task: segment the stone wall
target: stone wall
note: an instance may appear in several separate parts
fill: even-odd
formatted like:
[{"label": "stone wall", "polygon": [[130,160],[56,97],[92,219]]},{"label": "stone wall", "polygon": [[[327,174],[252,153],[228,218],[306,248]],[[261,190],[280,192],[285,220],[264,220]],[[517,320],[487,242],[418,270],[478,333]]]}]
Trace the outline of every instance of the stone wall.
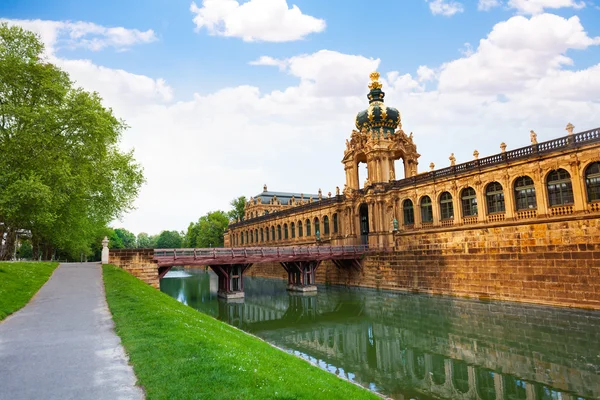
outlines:
[{"label": "stone wall", "polygon": [[[571,216],[569,220],[483,227],[464,227],[444,230],[405,232],[395,236],[395,251],[372,253],[364,258],[362,271],[341,270],[329,262],[323,263],[317,271],[317,283],[354,286],[499,300],[504,300],[595,309],[600,309],[600,219],[581,217],[575,220]],[[286,278],[285,270],[277,264],[257,264],[249,270],[250,275],[282,278]]]},{"label": "stone wall", "polygon": [[160,287],[159,282],[159,269],[157,263],[153,260],[154,250],[152,249],[110,249],[109,254],[109,263],[110,263],[123,269],[139,279],[158,289]]}]

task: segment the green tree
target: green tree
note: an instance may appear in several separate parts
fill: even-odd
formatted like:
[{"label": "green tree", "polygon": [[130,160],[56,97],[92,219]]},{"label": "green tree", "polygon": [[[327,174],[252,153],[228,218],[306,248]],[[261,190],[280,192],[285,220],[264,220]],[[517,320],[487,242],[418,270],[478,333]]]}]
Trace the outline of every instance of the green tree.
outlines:
[{"label": "green tree", "polygon": [[136,236],[131,232],[123,228],[118,228],[114,230],[115,234],[120,238],[123,244],[124,248],[131,249],[136,248]]},{"label": "green tree", "polygon": [[158,237],[156,244],[156,248],[167,248],[165,249],[174,248],[181,248],[183,243],[183,239],[181,234],[176,231],[162,231]]},{"label": "green tree", "polygon": [[112,229],[109,228],[109,230],[106,236],[109,240],[108,248],[113,249],[123,249],[126,247],[125,246],[121,237],[117,234],[116,230]]},{"label": "green tree", "polygon": [[140,248],[155,248],[154,244],[156,243],[156,239],[153,240],[151,236],[144,232],[142,232],[138,234],[137,239],[137,247]]},{"label": "green tree", "polygon": [[19,249],[19,253],[18,257],[21,259],[32,259],[33,255],[33,248],[30,240],[26,239],[21,242]]},{"label": "green tree", "polygon": [[197,223],[191,223],[188,228],[185,238],[185,243],[187,247],[205,248],[212,247],[223,247],[224,243],[224,233],[228,226],[229,222],[229,214],[222,211],[213,211],[215,212],[210,212],[200,218]]},{"label": "green tree", "polygon": [[14,251],[17,231],[24,230],[31,232],[34,258],[40,255],[46,259],[57,253],[66,253],[77,259],[83,254],[92,254],[91,246],[105,230],[108,223],[120,217],[131,208],[143,181],[142,169],[134,160],[132,152],[124,153],[119,150],[119,141],[126,124],[114,116],[111,110],[103,107],[99,95],[75,87],[68,74],[46,61],[43,56],[44,46],[36,35],[19,27],[9,27],[4,22],[0,27],[0,221],[0,237],[4,237],[6,244],[0,255],[0,259],[7,259]]},{"label": "green tree", "polygon": [[246,201],[246,196],[241,196],[232,200],[230,204],[232,208],[228,213],[228,216],[235,221],[240,220],[241,222],[244,218],[244,216]]}]

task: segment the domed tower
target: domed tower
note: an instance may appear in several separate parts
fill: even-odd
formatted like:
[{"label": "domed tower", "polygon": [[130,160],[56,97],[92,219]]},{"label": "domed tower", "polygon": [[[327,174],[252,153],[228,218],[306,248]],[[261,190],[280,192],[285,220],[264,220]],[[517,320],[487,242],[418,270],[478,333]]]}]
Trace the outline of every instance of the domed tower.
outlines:
[{"label": "domed tower", "polygon": [[377,71],[370,74],[371,82],[368,86],[370,90],[367,96],[369,105],[367,109],[358,113],[356,117],[356,130],[352,131],[351,139],[346,141],[346,148],[342,162],[345,166],[347,188],[356,190],[360,188],[358,173],[358,164],[362,162],[367,163],[368,176],[364,183],[365,187],[378,183],[383,183],[403,178],[396,175],[394,160],[402,159],[404,163],[404,177],[410,177],[416,175],[419,155],[412,139],[412,133],[408,137],[401,129],[401,118],[400,113],[396,108],[388,107],[384,104],[385,93],[381,90],[383,85],[379,82],[380,75]]}]

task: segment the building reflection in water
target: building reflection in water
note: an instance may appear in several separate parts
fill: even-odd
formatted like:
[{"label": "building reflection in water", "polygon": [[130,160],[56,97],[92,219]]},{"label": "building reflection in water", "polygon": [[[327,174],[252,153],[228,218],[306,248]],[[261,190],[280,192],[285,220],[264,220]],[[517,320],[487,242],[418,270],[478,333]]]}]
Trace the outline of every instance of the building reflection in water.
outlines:
[{"label": "building reflection in water", "polygon": [[227,302],[217,298],[216,276],[212,272],[185,270],[190,274],[176,275],[161,282],[161,290],[188,305],[253,334],[345,378],[395,398],[440,399],[528,399],[535,400],[558,399],[600,399],[600,313],[511,303],[491,302],[360,289],[320,286],[317,294],[305,295],[285,292],[285,281],[246,277],[244,283],[246,298],[239,302]]}]

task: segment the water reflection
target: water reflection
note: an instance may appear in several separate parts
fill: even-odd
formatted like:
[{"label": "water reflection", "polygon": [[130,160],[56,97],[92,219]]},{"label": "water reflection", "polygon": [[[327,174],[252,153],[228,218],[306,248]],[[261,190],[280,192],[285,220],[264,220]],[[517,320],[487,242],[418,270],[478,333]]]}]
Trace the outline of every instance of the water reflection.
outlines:
[{"label": "water reflection", "polygon": [[319,286],[319,291],[313,295],[286,293],[284,280],[244,277],[246,299],[239,302],[226,302],[217,298],[217,278],[213,273],[197,270],[186,270],[190,276],[169,274],[161,283],[161,290],[182,302],[228,323],[252,333],[278,346],[305,358],[327,370],[394,398],[439,399],[592,399],[600,397],[600,313],[547,307],[529,306],[512,303],[484,302],[445,297],[416,295],[369,290]]}]

